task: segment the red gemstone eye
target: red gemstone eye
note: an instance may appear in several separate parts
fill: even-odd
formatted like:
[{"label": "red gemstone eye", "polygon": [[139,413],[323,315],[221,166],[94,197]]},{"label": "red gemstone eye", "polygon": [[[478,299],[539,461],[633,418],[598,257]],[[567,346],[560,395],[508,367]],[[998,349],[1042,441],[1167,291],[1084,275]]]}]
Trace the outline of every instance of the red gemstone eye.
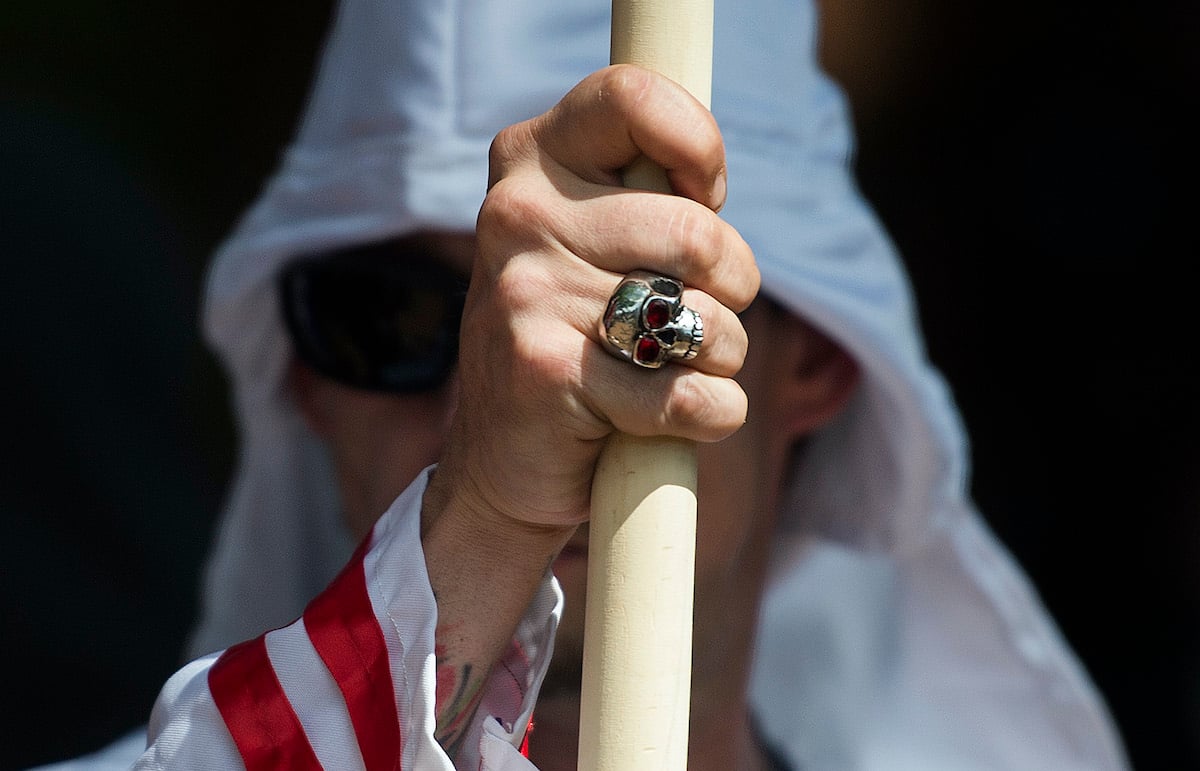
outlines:
[{"label": "red gemstone eye", "polygon": [[634,359],[641,364],[655,362],[659,359],[661,348],[658,342],[650,337],[643,337],[637,341],[634,352]]},{"label": "red gemstone eye", "polygon": [[667,301],[660,298],[653,298],[646,304],[644,313],[646,325],[653,330],[657,330],[666,326],[670,320],[670,306]]}]

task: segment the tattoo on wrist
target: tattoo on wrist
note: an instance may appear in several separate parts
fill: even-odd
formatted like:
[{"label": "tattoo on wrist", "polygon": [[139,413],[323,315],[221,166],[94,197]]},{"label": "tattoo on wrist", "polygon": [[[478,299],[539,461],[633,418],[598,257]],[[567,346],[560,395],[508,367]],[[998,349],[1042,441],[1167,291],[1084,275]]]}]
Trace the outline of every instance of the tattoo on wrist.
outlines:
[{"label": "tattoo on wrist", "polygon": [[447,660],[443,645],[435,645],[436,669],[436,694],[435,711],[436,717],[435,738],[452,760],[457,758],[467,737],[482,698],[483,677],[475,675],[476,669],[470,662],[458,664]]}]

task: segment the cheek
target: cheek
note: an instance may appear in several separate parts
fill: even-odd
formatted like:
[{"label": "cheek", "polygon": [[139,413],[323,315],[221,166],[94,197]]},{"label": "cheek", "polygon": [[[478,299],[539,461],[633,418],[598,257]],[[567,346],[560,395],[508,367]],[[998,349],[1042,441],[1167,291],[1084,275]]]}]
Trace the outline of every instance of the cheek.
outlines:
[{"label": "cheek", "polygon": [[[701,445],[699,449],[699,507],[697,529],[697,579],[725,580],[765,558],[774,526],[783,465],[787,462],[791,439],[782,421],[775,389],[783,376],[777,360],[769,357],[766,346],[752,346],[738,380],[748,396],[749,408],[746,425],[722,442]],[[752,339],[763,337],[762,313],[752,314],[746,325]]]},{"label": "cheek", "polygon": [[421,470],[438,459],[444,442],[447,405],[445,395],[400,396],[365,394],[344,405],[337,422],[338,428],[329,439],[337,473],[345,518],[356,538],[362,537],[378,518]]},{"label": "cheek", "polygon": [[444,438],[440,420],[433,409],[397,414],[390,414],[382,417],[375,425],[374,456],[364,461],[371,470],[386,507],[417,475],[421,470],[438,459],[442,449]]},{"label": "cheek", "polygon": [[763,497],[759,488],[764,482],[760,469],[762,454],[751,434],[749,425],[722,443],[700,446],[696,561],[698,575],[722,574],[736,566],[762,517]]}]

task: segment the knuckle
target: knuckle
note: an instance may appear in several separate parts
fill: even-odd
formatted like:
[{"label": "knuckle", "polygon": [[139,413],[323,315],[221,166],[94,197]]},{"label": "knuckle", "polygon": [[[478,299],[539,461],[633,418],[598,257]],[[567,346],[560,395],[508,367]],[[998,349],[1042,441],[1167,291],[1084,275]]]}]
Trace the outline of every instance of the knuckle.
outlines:
[{"label": "knuckle", "polygon": [[552,295],[552,282],[542,273],[532,268],[531,261],[517,258],[508,261],[495,277],[492,290],[497,303],[501,305],[505,313],[514,317],[525,318],[533,311],[545,304],[545,298]]},{"label": "knuckle", "polygon": [[724,234],[715,215],[711,216],[709,210],[698,205],[685,207],[671,222],[672,237],[678,248],[681,262],[680,273],[688,277],[689,282],[699,288],[707,288],[719,274],[721,256],[725,251],[723,247]]},{"label": "knuckle", "polygon": [[496,182],[486,194],[478,215],[476,229],[478,237],[483,240],[495,238],[512,239],[530,231],[543,220],[542,204],[529,186],[516,178],[507,177]]},{"label": "knuckle", "polygon": [[510,361],[506,364],[508,381],[512,389],[513,403],[525,405],[529,422],[545,421],[564,422],[579,412],[572,397],[579,393],[579,361],[569,353],[571,346],[561,339],[558,344],[549,343],[555,338],[543,328],[528,330],[528,334],[518,326],[514,331]]},{"label": "knuckle", "polygon": [[697,128],[703,132],[702,140],[712,155],[713,164],[717,166],[717,173],[724,171],[725,167],[725,151],[723,135],[713,113],[705,111],[706,119]]},{"label": "knuckle", "polygon": [[744,424],[746,412],[746,396],[733,380],[716,379],[696,373],[690,373],[678,379],[668,399],[665,419],[679,435],[698,441],[709,442],[718,441],[730,435]]},{"label": "knuckle", "polygon": [[715,183],[718,176],[727,171],[726,151],[722,132],[713,114],[697,102],[688,125],[691,146],[696,157],[697,170],[704,175],[705,181],[710,186]]},{"label": "knuckle", "polygon": [[630,64],[616,64],[601,70],[598,75],[598,92],[602,100],[621,115],[628,115],[634,113],[653,87],[655,78],[650,71]]},{"label": "knuckle", "polygon": [[479,357],[479,379],[492,384],[491,388],[513,394],[511,407],[547,399],[553,394],[562,392],[569,384],[572,359],[568,354],[569,346],[554,343],[563,334],[529,311],[541,294],[522,272],[506,269],[499,274],[493,285],[493,302],[488,313],[487,352]]},{"label": "knuckle", "polygon": [[706,390],[698,386],[695,376],[690,373],[676,379],[674,386],[669,393],[664,410],[664,423],[673,427],[682,435],[692,436],[709,422],[714,411],[717,407]]},{"label": "knuckle", "polygon": [[744,366],[749,346],[749,339],[744,329],[739,322],[735,314],[728,329],[722,337],[721,360],[718,364],[720,374],[726,374],[731,377],[737,374]]},{"label": "knuckle", "polygon": [[526,123],[521,123],[503,128],[493,139],[489,149],[490,184],[494,184],[499,178],[503,177],[510,167],[525,157],[531,138],[530,126]]},{"label": "knuckle", "polygon": [[732,227],[706,208],[698,205],[683,210],[672,219],[669,225],[670,238],[676,249],[675,274],[689,286],[705,291],[738,313],[748,307],[758,292],[760,280],[759,272],[749,248]]},{"label": "knuckle", "polygon": [[739,313],[747,309],[758,294],[761,284],[761,275],[754,257],[747,247],[744,251],[738,251],[736,256],[726,260],[722,263],[730,274],[728,283],[729,289],[728,304],[734,311]]},{"label": "knuckle", "polygon": [[716,290],[714,294],[727,306],[739,313],[747,308],[758,294],[761,278],[757,264],[749,247],[735,230],[720,220],[719,235],[714,237],[714,245],[710,254],[708,278]]}]

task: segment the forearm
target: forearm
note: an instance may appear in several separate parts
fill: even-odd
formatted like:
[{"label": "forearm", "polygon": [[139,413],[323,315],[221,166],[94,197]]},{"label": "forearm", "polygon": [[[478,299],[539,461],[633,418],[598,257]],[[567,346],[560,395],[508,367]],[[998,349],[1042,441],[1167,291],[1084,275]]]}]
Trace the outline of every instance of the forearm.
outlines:
[{"label": "forearm", "polygon": [[515,629],[545,577],[551,563],[573,532],[574,526],[555,527],[516,522],[489,507],[486,502],[458,487],[448,474],[435,474],[423,501],[421,538],[429,579],[437,605],[437,624],[435,632],[436,682],[436,738],[451,758],[457,758],[473,724],[490,671],[511,643]]},{"label": "forearm", "polygon": [[[429,719],[446,676],[438,677],[431,660],[439,656],[436,629],[439,613],[423,558],[419,522],[425,484],[424,473],[390,508],[344,571],[293,624],[184,667],[164,686],[151,720],[148,749],[137,769],[324,767],[328,768],[393,767],[398,757],[405,771],[449,771],[451,764],[438,740],[443,732]],[[471,708],[454,724],[453,741],[459,767],[487,767],[503,768],[502,757],[516,755],[533,707],[534,691],[547,665],[558,616],[559,595],[543,571],[530,596],[510,600],[498,579],[487,587],[487,598],[498,607],[520,606],[528,614],[506,624],[508,637],[482,655],[480,645],[450,646],[455,655],[448,673],[464,672],[460,688]],[[433,528],[431,541],[441,539],[441,528]],[[464,745],[464,737],[479,737],[475,744]]]}]

